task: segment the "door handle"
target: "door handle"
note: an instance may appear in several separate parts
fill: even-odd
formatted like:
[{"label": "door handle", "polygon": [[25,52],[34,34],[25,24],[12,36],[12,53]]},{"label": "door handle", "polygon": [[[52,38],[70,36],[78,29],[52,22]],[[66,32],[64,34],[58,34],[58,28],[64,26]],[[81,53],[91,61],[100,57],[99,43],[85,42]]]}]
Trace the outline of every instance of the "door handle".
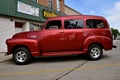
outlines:
[{"label": "door handle", "polygon": [[64,31],[60,31],[60,33],[64,33]]}]

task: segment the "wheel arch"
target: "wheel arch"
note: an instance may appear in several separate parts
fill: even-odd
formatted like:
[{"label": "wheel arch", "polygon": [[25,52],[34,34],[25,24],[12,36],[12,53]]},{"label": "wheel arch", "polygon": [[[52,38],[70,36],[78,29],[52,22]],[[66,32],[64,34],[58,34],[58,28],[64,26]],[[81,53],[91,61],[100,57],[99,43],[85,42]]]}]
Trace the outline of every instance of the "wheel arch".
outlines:
[{"label": "wheel arch", "polygon": [[98,45],[103,49],[104,49],[103,45],[98,42],[93,42],[95,43],[92,43],[88,45],[88,49],[91,47],[89,46],[96,45],[94,44]]},{"label": "wheel arch", "polygon": [[[103,40],[104,39],[98,36],[92,36],[87,38],[86,38],[83,44],[84,44],[83,49],[84,52],[87,53],[90,46],[94,44],[100,45],[99,46],[103,49],[105,49],[105,45],[104,47],[105,44]],[[106,39],[105,38],[105,40],[106,40]]]},{"label": "wheel arch", "polygon": [[[24,48],[28,49],[29,52],[30,52],[30,55],[33,57],[35,56],[40,56],[41,55],[41,53],[39,53],[39,51],[38,51],[38,46],[36,46],[36,44],[33,44],[33,46],[31,46],[29,44],[28,45],[27,44],[25,45],[25,44],[18,44],[13,47],[12,50],[11,50],[12,52],[11,53],[13,53],[13,52],[16,48],[19,48],[19,47],[24,47]],[[34,47],[33,47],[34,46]]]},{"label": "wheel arch", "polygon": [[20,47],[25,47],[23,48],[29,49],[27,50],[31,53],[29,48],[25,45],[17,45],[13,47],[12,50],[12,54],[14,51],[14,50]]},{"label": "wheel arch", "polygon": [[87,54],[90,47],[91,46],[96,44],[99,45],[103,50],[104,48],[104,46],[99,42],[93,42],[89,43],[87,44],[88,43],[84,44],[84,48],[83,49],[86,54]]}]

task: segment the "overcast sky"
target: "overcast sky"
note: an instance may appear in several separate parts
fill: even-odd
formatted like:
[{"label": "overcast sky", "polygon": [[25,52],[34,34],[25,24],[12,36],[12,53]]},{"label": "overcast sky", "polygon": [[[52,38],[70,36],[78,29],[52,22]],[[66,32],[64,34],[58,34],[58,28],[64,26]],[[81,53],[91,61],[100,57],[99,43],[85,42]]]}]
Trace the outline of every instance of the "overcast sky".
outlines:
[{"label": "overcast sky", "polygon": [[120,0],[65,0],[65,4],[74,9],[78,11],[83,14],[88,15],[97,15],[105,17],[108,21],[111,27],[118,29],[120,32]]}]

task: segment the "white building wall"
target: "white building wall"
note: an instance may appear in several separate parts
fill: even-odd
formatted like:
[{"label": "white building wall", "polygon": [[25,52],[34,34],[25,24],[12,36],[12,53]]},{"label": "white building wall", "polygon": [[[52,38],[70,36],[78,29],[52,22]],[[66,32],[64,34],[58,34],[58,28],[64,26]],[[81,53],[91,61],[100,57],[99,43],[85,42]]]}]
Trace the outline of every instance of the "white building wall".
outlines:
[{"label": "white building wall", "polygon": [[[2,17],[0,15],[0,52],[7,52],[7,49],[6,40],[10,38],[16,33],[30,31],[30,21],[28,21],[20,19],[15,18],[15,20],[13,17],[13,19]],[[15,22],[19,22],[24,24],[20,27],[20,28],[15,26]],[[41,24],[39,23],[34,23],[39,25]]]},{"label": "white building wall", "polygon": [[7,52],[7,50],[6,39],[11,38],[15,33],[15,29],[14,25],[15,27],[14,21],[9,19],[0,17],[0,52]]}]

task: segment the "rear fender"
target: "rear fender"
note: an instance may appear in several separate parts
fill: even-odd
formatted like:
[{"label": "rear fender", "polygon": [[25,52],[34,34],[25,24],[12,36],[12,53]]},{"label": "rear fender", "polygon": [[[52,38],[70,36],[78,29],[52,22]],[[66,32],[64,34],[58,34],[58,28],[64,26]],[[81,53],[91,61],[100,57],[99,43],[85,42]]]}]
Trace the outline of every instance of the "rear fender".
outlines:
[{"label": "rear fender", "polygon": [[87,53],[89,46],[93,44],[99,44],[103,49],[107,50],[111,50],[112,48],[112,44],[113,44],[111,39],[107,37],[101,36],[90,36],[92,37],[87,37],[89,38],[85,39],[84,44],[83,51]]}]

